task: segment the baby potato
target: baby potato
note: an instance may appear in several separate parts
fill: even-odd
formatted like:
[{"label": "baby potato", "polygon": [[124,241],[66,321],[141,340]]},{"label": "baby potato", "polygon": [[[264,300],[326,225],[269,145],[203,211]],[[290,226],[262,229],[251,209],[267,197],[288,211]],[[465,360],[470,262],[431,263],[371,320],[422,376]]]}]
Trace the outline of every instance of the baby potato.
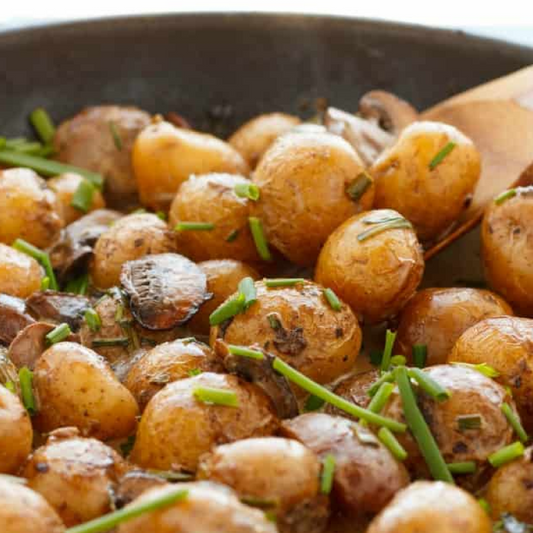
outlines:
[{"label": "baby potato", "polygon": [[533,320],[519,317],[496,317],[483,320],[465,331],[456,342],[448,358],[448,363],[459,362],[474,364],[487,364],[496,370],[500,374],[495,380],[506,386],[510,387],[524,425],[528,430],[533,430]]},{"label": "baby potato", "polygon": [[329,383],[352,369],[354,365],[360,349],[362,336],[358,321],[348,306],[342,302],[340,311],[334,311],[323,294],[323,288],[308,280],[290,287],[268,288],[264,281],[255,283],[257,301],[245,311],[234,316],[232,320],[211,330],[211,344],[216,348],[216,339],[220,338],[227,344],[249,346],[257,344],[270,353],[281,358],[312,379],[320,383]]},{"label": "baby potato", "polygon": [[328,498],[320,493],[320,478],[321,464],[314,452],[294,440],[271,437],[246,439],[219,446],[208,456],[203,459],[199,471],[199,478],[217,482],[232,488],[244,503],[259,502],[264,510],[268,510],[275,514],[277,527],[281,533],[321,533],[327,524],[328,514]]},{"label": "baby potato", "polygon": [[395,210],[377,210],[357,215],[349,219],[331,234],[321,252],[315,269],[315,281],[330,288],[351,307],[355,313],[369,323],[378,323],[396,315],[415,292],[422,278],[424,267],[424,261],[420,245],[413,230]]},{"label": "baby potato", "polygon": [[374,518],[366,533],[492,533],[492,524],[487,514],[472,495],[460,488],[447,483],[435,481],[417,481],[398,493],[386,508]]},{"label": "baby potato", "polygon": [[17,396],[0,384],[0,473],[12,474],[17,472],[24,462],[31,451],[32,447],[33,434],[32,425],[28,414]]},{"label": "baby potato", "polygon": [[190,330],[198,334],[208,335],[210,330],[209,317],[211,313],[229,297],[237,291],[239,282],[246,277],[250,277],[254,280],[258,280],[260,276],[252,267],[239,261],[227,259],[225,260],[215,260],[205,261],[198,264],[201,269],[207,276],[207,291],[212,294],[212,298],[204,302],[188,324]]},{"label": "baby potato", "polygon": [[[58,200],[61,205],[62,215],[65,224],[67,225],[82,217],[85,213],[71,205],[74,194],[80,184],[84,179],[81,175],[74,173],[66,173],[48,180],[47,184],[56,194]],[[92,196],[92,200],[88,212],[105,207],[105,201],[103,195],[99,190],[95,189]]]},{"label": "baby potato", "polygon": [[533,186],[525,188],[519,187],[515,189],[515,196],[506,200],[502,203],[492,202],[487,208],[484,215],[481,234],[482,254],[485,276],[491,287],[509,301],[518,314],[522,316],[533,317],[533,247],[532,243],[533,235],[532,225],[533,221]]},{"label": "baby potato", "polygon": [[142,204],[153,209],[168,209],[181,184],[191,176],[214,172],[242,174],[247,175],[250,169],[242,156],[229,144],[211,135],[177,127],[167,122],[158,122],[145,128],[138,137],[133,147],[132,162]]},{"label": "baby potato", "polygon": [[108,288],[119,284],[122,265],[126,262],[151,254],[156,254],[176,251],[175,235],[160,218],[154,214],[146,213],[140,213],[126,216],[118,220],[105,232],[99,237],[94,247],[94,258],[90,266],[90,272],[92,281],[97,288]]},{"label": "baby potato", "polygon": [[228,139],[228,143],[242,155],[252,169],[254,169],[262,156],[275,140],[279,136],[291,130],[302,122],[297,116],[276,112],[257,116],[245,123]]},{"label": "baby potato", "polygon": [[180,222],[200,222],[214,224],[213,229],[207,231],[191,230],[177,231],[178,248],[185,255],[196,261],[230,258],[245,261],[256,261],[260,260],[249,226],[249,219],[252,207],[252,200],[236,195],[235,186],[250,184],[250,181],[242,176],[227,174],[212,174],[192,176],[182,183],[172,203],[169,214],[169,223],[173,228]]},{"label": "baby potato", "polygon": [[135,107],[110,105],[87,107],[72,118],[64,122],[58,127],[54,141],[58,160],[67,163],[99,173],[106,178],[105,194],[111,206],[122,208],[135,204],[137,200],[137,187],[131,163],[131,154],[134,141],[141,130],[150,124],[151,118],[149,114]]},{"label": "baby potato", "polygon": [[233,492],[222,486],[206,482],[194,482],[192,483],[181,483],[152,488],[132,502],[131,506],[143,504],[151,500],[183,490],[187,491],[186,498],[162,509],[142,515],[119,525],[116,533],[269,533],[277,533],[277,527],[267,519],[262,511],[247,506],[240,502]]},{"label": "baby potato", "polygon": [[253,181],[260,187],[260,197],[254,210],[262,222],[267,240],[293,262],[302,266],[311,266],[315,263],[321,248],[332,231],[352,215],[371,208],[374,195],[373,179],[365,172],[364,165],[352,147],[341,137],[326,132],[298,131],[281,136],[266,152],[253,175]]},{"label": "baby potato", "polygon": [[2,527],[2,533],[64,533],[65,529],[63,523],[52,508],[41,495],[23,485],[4,478],[0,477],[0,523]]},{"label": "baby potato", "polygon": [[28,481],[28,487],[41,494],[55,510],[67,526],[73,526],[90,520],[112,511],[111,493],[121,477],[129,469],[125,460],[115,451],[98,440],[80,437],[76,428],[64,428],[51,433],[46,443],[33,452],[24,468],[23,475]]},{"label": "baby potato", "polygon": [[43,276],[43,270],[37,261],[28,255],[4,244],[0,243],[0,293],[21,298],[25,298],[29,296],[40,289]]},{"label": "baby potato", "polygon": [[396,352],[403,354],[410,360],[414,345],[427,345],[427,366],[445,363],[449,354],[455,342],[463,332],[475,324],[488,317],[513,314],[512,309],[501,297],[489,291],[471,288],[430,288],[418,292],[406,305],[400,314],[396,340],[397,344]]},{"label": "baby potato", "polygon": [[32,170],[19,168],[0,170],[0,242],[11,245],[17,238],[21,238],[40,248],[47,248],[59,237],[63,224],[61,206],[54,192],[47,186],[45,181]]},{"label": "baby potato", "polygon": [[64,426],[73,426],[78,428],[83,436],[90,436],[103,440],[128,436],[135,430],[137,417],[139,410],[136,402],[132,395],[117,379],[103,358],[88,348],[72,342],[61,342],[53,345],[41,355],[34,368],[33,383],[39,402],[39,413],[34,419],[35,426],[42,432],[48,432]]},{"label": "baby potato", "polygon": [[[247,383],[234,376],[205,372],[197,376],[172,382],[154,396],[148,404],[141,418],[134,447],[130,456],[132,462],[142,467],[163,470],[171,469],[176,470],[195,471],[202,454],[209,452],[214,445],[246,438],[273,434],[278,424],[270,401],[256,385]],[[237,406],[233,407],[203,402],[195,397],[195,390],[199,387],[206,387],[234,392],[237,398]]]},{"label": "baby potato", "polygon": [[480,155],[472,141],[453,126],[435,122],[414,122],[401,132],[395,144],[381,154],[370,169],[376,183],[375,208],[392,208],[407,218],[413,225],[420,240],[427,242],[435,239],[449,228],[466,208],[480,177],[481,166]]}]

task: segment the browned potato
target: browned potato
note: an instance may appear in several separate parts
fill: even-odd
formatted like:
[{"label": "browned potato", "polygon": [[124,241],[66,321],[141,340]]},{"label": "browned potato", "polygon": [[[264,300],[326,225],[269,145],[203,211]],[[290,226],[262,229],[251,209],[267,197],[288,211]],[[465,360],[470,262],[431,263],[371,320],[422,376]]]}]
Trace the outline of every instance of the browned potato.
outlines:
[{"label": "browned potato", "polygon": [[26,298],[34,292],[39,290],[43,276],[43,271],[38,262],[30,256],[0,242],[0,293],[22,298]]},{"label": "browned potato", "polygon": [[[195,471],[201,455],[210,451],[214,445],[249,437],[269,435],[273,433],[277,426],[277,421],[270,402],[260,389],[233,376],[206,372],[194,377],[172,382],[150,400],[142,416],[130,460],[141,467],[165,470],[169,469]],[[199,387],[206,387],[231,391],[236,394],[238,405],[234,407],[205,403],[195,397],[194,391]]]},{"label": "browned potato", "polygon": [[260,159],[277,137],[291,130],[301,122],[299,118],[295,116],[277,112],[259,115],[245,123],[228,139],[228,143],[234,147],[244,158],[252,169],[255,168]]},{"label": "browned potato", "polygon": [[525,188],[519,187],[515,189],[515,196],[506,200],[502,203],[492,202],[486,209],[483,220],[481,235],[483,264],[486,278],[492,288],[509,301],[520,316],[533,317],[533,247],[531,238],[533,218],[533,186]]},{"label": "browned potato", "polygon": [[328,517],[328,498],[320,493],[320,478],[321,464],[317,457],[311,450],[294,440],[270,437],[239,440],[234,443],[218,446],[209,456],[205,457],[200,465],[199,477],[220,483],[233,488],[244,503],[262,502],[262,508],[275,514],[279,531],[283,533],[319,533],[324,530]]},{"label": "browned potato", "polygon": [[[338,383],[334,390],[336,394],[362,407],[367,407],[371,399],[367,391],[379,378],[380,374],[379,370],[371,370],[349,376]],[[347,413],[327,403],[326,408],[326,412],[343,416],[350,417]]]},{"label": "browned potato", "polygon": [[64,533],[65,529],[63,523],[52,508],[41,495],[23,485],[4,478],[0,477],[0,524],[2,528],[2,533]]},{"label": "browned potato", "polygon": [[62,123],[57,130],[54,142],[58,160],[99,173],[106,178],[105,189],[106,196],[111,205],[123,208],[136,203],[137,197],[137,188],[132,168],[131,155],[133,144],[140,131],[150,124],[150,115],[135,107],[106,105],[86,108],[73,118]]},{"label": "browned potato", "polygon": [[128,465],[115,451],[98,440],[79,437],[78,431],[74,428],[64,428],[51,433],[45,445],[35,450],[28,460],[23,472],[30,488],[41,494],[56,511],[66,525],[71,526],[82,523],[112,511],[112,504],[110,496],[119,479],[127,471]]},{"label": "browned potato", "polygon": [[134,260],[149,254],[156,254],[176,251],[175,235],[167,226],[165,222],[158,218],[155,214],[142,213],[128,215],[115,222],[110,228],[99,237],[94,248],[94,258],[90,268],[91,279],[95,286],[102,288],[107,288],[119,284],[122,265],[128,261]]},{"label": "browned potato", "polygon": [[448,362],[462,362],[472,364],[480,364],[485,363],[494,368],[501,375],[495,379],[502,384],[510,387],[524,425],[529,429],[533,431],[533,320],[519,317],[497,317],[484,320],[465,331],[455,344],[448,358]]},{"label": "browned potato", "polygon": [[372,522],[366,533],[492,533],[492,524],[487,514],[472,495],[462,489],[443,482],[417,481],[405,489],[399,492],[391,502]]},{"label": "browned potato", "polygon": [[380,208],[391,208],[405,216],[413,225],[420,240],[426,242],[436,239],[452,225],[468,205],[480,176],[481,164],[479,153],[471,140],[453,126],[434,122],[416,122],[404,128],[395,144],[390,148],[384,151],[371,168],[371,173],[376,181],[375,207]]},{"label": "browned potato", "polygon": [[[47,181],[48,186],[55,192],[58,200],[61,205],[62,215],[65,224],[69,224],[82,217],[85,213],[71,205],[74,194],[80,184],[84,179],[81,175],[73,173],[66,173],[53,178]],[[93,192],[92,201],[88,212],[105,207],[105,202],[102,193],[97,189]]]},{"label": "browned potato", "polygon": [[377,210],[353,216],[330,235],[320,254],[315,271],[315,281],[330,288],[341,298],[350,305],[353,311],[368,323],[378,323],[397,314],[414,293],[422,278],[424,267],[424,261],[421,248],[414,232],[396,211],[388,210]]},{"label": "browned potato", "polygon": [[179,187],[189,176],[216,172],[242,174],[247,175],[250,169],[242,156],[230,145],[211,135],[176,127],[167,122],[159,122],[144,129],[137,139],[133,148],[132,162],[138,186],[141,203],[153,209],[168,209]]},{"label": "browned potato", "polygon": [[73,426],[78,428],[83,436],[90,436],[104,440],[129,436],[135,429],[138,412],[137,403],[131,394],[117,379],[103,358],[91,350],[78,344],[70,342],[60,342],[52,346],[42,354],[35,366],[33,383],[39,402],[39,413],[34,419],[35,426],[42,432],[48,432],[64,426]]},{"label": "browned potato", "polygon": [[61,211],[61,206],[54,192],[47,186],[45,181],[30,169],[15,168],[7,170],[0,170],[0,242],[11,245],[17,238],[21,238],[40,248],[47,248],[59,237],[63,222]]},{"label": "browned potato", "polygon": [[396,352],[403,354],[410,360],[413,345],[427,345],[427,366],[445,363],[455,342],[463,332],[478,322],[488,317],[513,314],[512,309],[503,299],[490,291],[470,288],[432,288],[420,291],[409,301],[400,314],[396,340],[397,344]]},{"label": "browned potato", "polygon": [[223,370],[222,365],[213,352],[207,345],[190,338],[188,339],[179,339],[156,346],[141,357],[132,367],[128,373],[124,383],[136,399],[141,409],[143,411],[150,399],[168,383],[189,377],[196,372],[219,372]]},{"label": "browned potato", "polygon": [[328,383],[341,376],[353,368],[361,346],[361,331],[356,318],[348,306],[343,303],[340,311],[333,310],[324,295],[321,287],[313,282],[305,281],[292,287],[268,288],[264,282],[255,282],[257,301],[244,312],[237,315],[227,324],[211,328],[211,344],[216,346],[216,339],[220,338],[228,344],[249,346],[257,343],[265,350],[285,360],[312,379],[320,383]]},{"label": "browned potato", "polygon": [[392,455],[370,431],[357,423],[342,417],[319,413],[308,413],[293,419],[282,422],[282,432],[285,436],[299,440],[322,458],[329,454],[335,456],[335,466],[332,491],[332,498],[348,513],[358,515],[377,512],[385,506],[397,491],[409,484],[409,476],[404,466],[395,459]]},{"label": "browned potato", "polygon": [[298,131],[281,136],[264,155],[253,176],[253,181],[259,186],[261,195],[256,205],[256,213],[262,222],[267,240],[293,262],[299,265],[310,266],[314,264],[322,246],[332,231],[354,214],[371,208],[374,194],[373,179],[366,173],[362,162],[352,147],[341,137],[326,132]]},{"label": "browned potato", "polygon": [[0,473],[12,474],[17,472],[24,462],[26,458],[31,451],[32,447],[33,434],[31,421],[26,410],[16,395],[11,392],[1,384],[0,387]]},{"label": "browned potato", "polygon": [[131,505],[138,505],[167,494],[171,494],[177,491],[186,490],[187,495],[185,500],[151,513],[146,513],[139,517],[121,524],[118,528],[117,533],[264,533],[277,533],[276,527],[260,510],[249,507],[240,502],[232,491],[222,486],[204,482],[196,482],[168,485],[151,489],[135,500]]}]

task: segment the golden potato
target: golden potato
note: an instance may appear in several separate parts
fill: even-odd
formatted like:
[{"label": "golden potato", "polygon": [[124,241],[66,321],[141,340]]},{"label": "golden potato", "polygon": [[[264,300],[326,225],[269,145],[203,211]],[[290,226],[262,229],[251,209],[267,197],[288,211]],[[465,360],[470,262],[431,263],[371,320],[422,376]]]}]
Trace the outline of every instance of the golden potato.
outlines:
[{"label": "golden potato", "polygon": [[0,170],[0,242],[11,245],[17,238],[21,238],[40,248],[47,248],[59,237],[63,224],[61,206],[54,192],[47,186],[45,181],[30,169],[15,168],[7,170]]},{"label": "golden potato", "polygon": [[37,261],[28,255],[13,248],[0,243],[0,293],[22,298],[26,298],[36,291],[40,290],[43,271],[41,267]]},{"label": "golden potato", "polygon": [[237,315],[228,323],[211,329],[211,344],[216,348],[216,339],[221,338],[225,343],[246,346],[258,344],[265,350],[281,358],[312,379],[320,383],[328,383],[341,376],[353,368],[360,349],[362,334],[356,318],[348,306],[343,303],[340,311],[333,310],[324,295],[322,287],[310,281],[299,283],[291,287],[268,288],[263,281],[255,283],[257,301],[244,312]]},{"label": "golden potato", "polygon": [[[81,175],[74,173],[66,173],[48,180],[47,184],[56,194],[58,200],[61,205],[63,219],[65,224],[69,224],[82,217],[85,213],[71,205],[74,194],[80,184],[84,179]],[[95,189],[93,193],[92,200],[88,212],[105,207],[105,202],[102,194],[99,190]]]},{"label": "golden potato", "polygon": [[398,211],[412,223],[420,240],[426,242],[435,239],[449,228],[467,207],[480,176],[481,166],[480,155],[472,141],[453,126],[434,122],[415,122],[405,128],[401,133],[395,144],[381,154],[370,169],[376,183],[375,208],[389,208]]},{"label": "golden potato", "polygon": [[228,141],[244,158],[252,169],[255,168],[260,159],[277,137],[291,130],[302,121],[295,116],[277,112],[257,116],[240,126],[238,130],[234,132]]},{"label": "golden potato", "polygon": [[112,511],[111,491],[116,487],[119,479],[128,469],[126,461],[111,448],[96,439],[81,438],[76,428],[64,428],[51,433],[46,443],[33,452],[24,468],[23,475],[28,481],[28,487],[41,494],[55,510],[67,526],[71,526],[82,523]]},{"label": "golden potato", "polygon": [[293,262],[299,265],[310,266],[314,264],[321,248],[332,231],[352,215],[371,208],[374,194],[373,182],[353,148],[341,137],[326,132],[298,131],[281,136],[264,155],[253,175],[253,181],[260,187],[260,197],[255,207],[255,212],[262,222],[267,240]]},{"label": "golden potato", "polygon": [[[165,470],[169,469],[195,471],[202,454],[209,452],[214,445],[250,437],[272,434],[277,427],[277,421],[270,401],[256,385],[247,383],[234,376],[205,372],[197,376],[173,382],[169,384],[151,399],[142,416],[130,460],[141,467]],[[238,405],[234,407],[205,403],[195,397],[195,391],[199,386],[230,391],[236,393]]]},{"label": "golden potato", "polygon": [[201,222],[214,224],[213,230],[185,230],[177,231],[178,250],[195,261],[230,258],[245,261],[256,261],[260,260],[249,226],[249,219],[252,207],[252,200],[238,196],[235,191],[235,186],[250,183],[250,181],[242,176],[227,174],[212,174],[192,176],[182,183],[172,203],[169,214],[169,222],[172,229],[180,222]]},{"label": "golden potato", "polygon": [[478,322],[488,317],[513,314],[512,309],[503,299],[490,291],[470,288],[431,288],[420,291],[409,301],[400,314],[396,340],[396,352],[403,354],[410,360],[413,345],[427,345],[427,366],[445,363],[450,352],[455,342],[463,332]]},{"label": "golden potato", "polygon": [[230,145],[211,135],[176,127],[167,122],[159,122],[146,127],[138,137],[133,147],[132,162],[142,204],[153,209],[168,209],[180,185],[192,175],[216,172],[248,175],[249,168],[242,156]]},{"label": "golden potato", "polygon": [[70,342],[61,342],[53,345],[41,355],[35,366],[33,383],[39,402],[39,413],[34,419],[35,426],[42,432],[48,432],[64,426],[73,426],[78,428],[83,436],[90,436],[104,440],[114,438],[126,437],[134,431],[136,426],[136,418],[139,412],[137,404],[130,392],[119,382],[103,358],[91,350],[78,344]]},{"label": "golden potato", "polygon": [[175,234],[167,227],[166,223],[154,214],[146,213],[140,213],[126,216],[117,221],[105,232],[99,237],[94,247],[94,258],[90,267],[91,280],[97,288],[108,288],[119,284],[122,265],[126,262],[151,254],[156,254],[176,251]]},{"label": "golden potato", "polygon": [[390,503],[371,523],[366,533],[492,533],[492,524],[487,514],[472,495],[462,489],[443,482],[417,481],[398,493]]},{"label": "golden potato", "polygon": [[31,451],[32,447],[33,434],[32,425],[28,414],[17,396],[0,384],[0,473],[12,474],[17,472],[24,462]]},{"label": "golden potato", "polygon": [[331,234],[321,252],[315,269],[315,280],[324,286],[330,288],[341,298],[351,306],[352,310],[366,322],[377,323],[396,315],[415,292],[422,278],[424,267],[424,261],[420,245],[413,230],[397,212],[390,210],[375,210],[352,217]]}]

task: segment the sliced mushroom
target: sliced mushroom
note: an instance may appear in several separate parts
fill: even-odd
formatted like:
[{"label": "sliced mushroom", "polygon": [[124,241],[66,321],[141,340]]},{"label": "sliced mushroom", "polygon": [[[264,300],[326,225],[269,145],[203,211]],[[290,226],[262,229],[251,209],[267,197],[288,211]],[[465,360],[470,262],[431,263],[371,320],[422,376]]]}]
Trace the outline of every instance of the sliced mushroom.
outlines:
[{"label": "sliced mushroom", "polygon": [[143,327],[152,330],[163,330],[170,329],[186,322],[198,311],[199,306],[212,296],[207,292],[207,279],[205,273],[194,263],[188,259],[178,254],[166,253],[167,254],[149,255],[137,260],[127,262],[123,265],[121,273],[121,283],[130,300],[130,306],[132,314]]},{"label": "sliced mushroom", "polygon": [[68,293],[64,293],[53,291],[39,291],[27,298],[26,303],[29,309],[39,320],[50,321],[61,323],[66,322],[71,328],[76,329],[80,327],[85,312],[91,305],[90,300],[84,296]]},{"label": "sliced mushroom", "polygon": [[167,481],[161,477],[142,470],[132,470],[123,476],[119,482],[118,486],[115,490],[113,495],[114,503],[117,508],[121,508],[130,503],[147,490],[153,487],[161,485],[165,485]]},{"label": "sliced mushroom", "polygon": [[0,294],[0,342],[8,346],[21,330],[36,321],[29,315],[25,302],[22,299],[4,294]]}]

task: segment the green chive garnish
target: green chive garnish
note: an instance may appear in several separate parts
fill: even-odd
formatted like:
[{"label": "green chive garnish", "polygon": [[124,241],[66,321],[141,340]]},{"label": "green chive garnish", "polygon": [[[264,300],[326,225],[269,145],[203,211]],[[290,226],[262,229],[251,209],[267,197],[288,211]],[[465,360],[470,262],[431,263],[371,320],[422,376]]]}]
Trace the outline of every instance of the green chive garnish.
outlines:
[{"label": "green chive garnish", "polygon": [[407,361],[405,356],[401,355],[395,355],[391,357],[390,363],[391,367],[404,365],[405,366]]},{"label": "green chive garnish", "polygon": [[234,242],[237,238],[239,234],[239,230],[235,229],[236,230],[231,231],[225,239],[226,242]]},{"label": "green chive garnish", "polygon": [[44,108],[36,108],[30,115],[30,121],[34,128],[37,134],[44,144],[51,144],[54,138],[55,132],[55,127],[49,115]]},{"label": "green chive garnish", "polygon": [[57,282],[48,253],[43,251],[22,239],[16,239],[12,246],[13,248],[30,256],[37,260],[41,264],[45,271],[46,275],[49,279],[49,288],[58,291],[58,286]]},{"label": "green chive garnish", "polygon": [[316,411],[322,408],[326,402],[322,399],[312,394],[310,394],[307,398],[304,407],[304,412],[311,412]]},{"label": "green chive garnish", "polygon": [[165,221],[167,220],[167,214],[163,211],[157,211],[155,214],[160,220]]},{"label": "green chive garnish", "polygon": [[33,372],[26,367],[22,367],[19,371],[19,379],[21,394],[22,402],[25,408],[31,416],[37,413],[37,406],[32,386],[33,382]]},{"label": "green chive garnish", "polygon": [[86,295],[89,283],[89,277],[87,273],[85,273],[78,277],[70,280],[66,285],[64,289],[65,292],[82,295]]},{"label": "green chive garnish", "polygon": [[84,318],[89,328],[92,332],[96,332],[100,330],[102,324],[100,316],[96,310],[92,308],[88,308],[84,314]]},{"label": "green chive garnish", "polygon": [[383,382],[379,388],[368,405],[368,410],[376,413],[380,413],[390,397],[395,387],[393,383]]},{"label": "green chive garnish", "polygon": [[409,376],[417,382],[421,389],[434,399],[440,402],[444,401],[450,398],[450,393],[428,374],[418,368],[411,368],[408,372]]},{"label": "green chive garnish", "polygon": [[388,382],[393,382],[394,380],[394,376],[392,372],[387,372],[383,374],[382,374],[379,379],[374,382],[369,388],[366,393],[371,397],[373,397],[377,392],[383,383]]},{"label": "green chive garnish", "polygon": [[416,367],[420,368],[424,368],[426,366],[427,356],[427,345],[420,344],[416,344],[412,346],[412,353],[413,363]]},{"label": "green chive garnish", "polygon": [[393,220],[377,224],[357,235],[357,240],[360,242],[364,241],[374,236],[390,229],[412,229],[412,225],[409,221],[402,217],[395,217],[395,219]]},{"label": "green chive garnish", "polygon": [[391,359],[393,346],[396,338],[397,333],[387,329],[386,334],[385,347],[383,353],[381,364],[381,370],[385,371],[389,370]]},{"label": "green chive garnish", "polygon": [[452,151],[456,147],[456,143],[452,142],[448,142],[434,157],[429,164],[430,170],[434,170]]},{"label": "green chive garnish", "polygon": [[91,207],[93,202],[93,196],[96,190],[95,186],[91,182],[84,178],[79,184],[77,188],[72,197],[70,205],[83,213],[87,213]]},{"label": "green chive garnish", "polygon": [[337,312],[341,310],[342,306],[341,302],[333,290],[329,288],[324,288],[323,293],[330,306],[333,310]]},{"label": "green chive garnish", "polygon": [[92,347],[96,348],[101,347],[129,346],[130,339],[126,337],[116,337],[118,338],[98,339],[94,339],[92,342]]},{"label": "green chive garnish", "polygon": [[265,285],[269,288],[284,287],[290,287],[305,282],[305,278],[273,278],[264,280]]},{"label": "green chive garnish", "polygon": [[239,403],[238,398],[235,392],[230,390],[220,389],[208,387],[195,387],[192,394],[199,400],[205,403],[230,407],[238,407]]},{"label": "green chive garnish", "polygon": [[495,468],[498,468],[520,457],[524,454],[524,447],[522,443],[518,441],[513,443],[500,449],[489,456],[488,459],[489,463]]},{"label": "green chive garnish", "polygon": [[28,143],[21,144],[13,148],[14,151],[27,154],[38,155],[43,150],[43,145],[39,142],[26,142]]},{"label": "green chive garnish", "polygon": [[408,455],[406,451],[393,434],[388,428],[382,427],[378,432],[377,436],[381,442],[391,453],[398,461],[405,461]]},{"label": "green chive garnish", "polygon": [[448,463],[447,466],[451,474],[458,475],[467,474],[471,474],[475,473],[477,469],[477,465],[475,461],[466,461],[464,462]]},{"label": "green chive garnish", "polygon": [[233,317],[244,310],[245,302],[245,294],[240,293],[232,299],[226,301],[222,304],[215,310],[211,314],[209,318],[210,325],[213,326],[217,325],[223,322],[228,319]]},{"label": "green chive garnish", "polygon": [[479,372],[487,377],[491,378],[495,378],[500,376],[500,372],[495,369],[491,366],[485,363],[476,364],[472,364],[460,362],[452,362],[451,364],[464,367],[469,368],[478,372]]},{"label": "green chive garnish", "polygon": [[481,429],[483,425],[483,417],[479,414],[471,414],[467,415],[461,415],[456,417],[457,427],[460,432],[464,431]]},{"label": "green chive garnish", "polygon": [[334,455],[328,454],[324,457],[320,485],[320,492],[323,494],[328,494],[331,492],[333,481],[336,462]]},{"label": "green chive garnish", "polygon": [[48,345],[52,345],[61,342],[67,338],[72,332],[69,325],[64,322],[56,327],[44,337]]},{"label": "green chive garnish", "polygon": [[479,498],[478,501],[479,504],[487,514],[491,515],[491,507],[488,501],[484,498]]},{"label": "green chive garnish", "polygon": [[8,381],[4,383],[4,387],[8,390],[14,394],[16,394],[16,387],[14,382],[12,381]]},{"label": "green chive garnish", "polygon": [[122,151],[123,146],[122,139],[120,135],[120,133],[116,125],[113,121],[109,121],[108,125],[115,145],[118,151]]},{"label": "green chive garnish", "polygon": [[503,192],[494,199],[494,201],[496,205],[500,205],[502,204],[509,199],[513,198],[517,193],[516,189],[510,189]]},{"label": "green chive garnish", "polygon": [[262,259],[269,262],[272,258],[263,230],[262,222],[256,217],[249,217],[249,225],[256,248],[259,255]]},{"label": "green chive garnish", "polygon": [[240,197],[247,198],[253,201],[257,201],[260,196],[260,191],[258,186],[250,182],[251,183],[239,183],[235,185],[234,190],[235,194]]},{"label": "green chive garnish", "polygon": [[215,228],[215,224],[208,222],[180,222],[174,227],[175,231],[210,231]]},{"label": "green chive garnish", "polygon": [[251,277],[245,277],[239,282],[238,286],[238,290],[244,297],[244,309],[248,309],[251,305],[257,301],[257,294],[254,281]]},{"label": "green chive garnish", "polygon": [[352,181],[346,186],[346,192],[350,197],[354,201],[358,201],[363,195],[372,183],[372,179],[366,172],[362,172]]},{"label": "green chive garnish", "polygon": [[264,354],[260,351],[251,349],[243,346],[239,346],[230,344],[228,346],[228,350],[231,354],[250,358],[260,360],[264,359]]},{"label": "green chive garnish", "polygon": [[41,281],[41,285],[40,289],[41,291],[45,291],[49,289],[50,287],[50,279],[48,276],[44,276]]},{"label": "green chive garnish", "polygon": [[188,375],[191,377],[194,377],[198,375],[202,374],[202,370],[198,368],[194,368],[188,371]]},{"label": "green chive garnish", "polygon": [[520,419],[508,403],[502,403],[501,409],[506,418],[513,429],[519,438],[521,442],[526,443],[529,437],[526,432],[521,423]]}]

